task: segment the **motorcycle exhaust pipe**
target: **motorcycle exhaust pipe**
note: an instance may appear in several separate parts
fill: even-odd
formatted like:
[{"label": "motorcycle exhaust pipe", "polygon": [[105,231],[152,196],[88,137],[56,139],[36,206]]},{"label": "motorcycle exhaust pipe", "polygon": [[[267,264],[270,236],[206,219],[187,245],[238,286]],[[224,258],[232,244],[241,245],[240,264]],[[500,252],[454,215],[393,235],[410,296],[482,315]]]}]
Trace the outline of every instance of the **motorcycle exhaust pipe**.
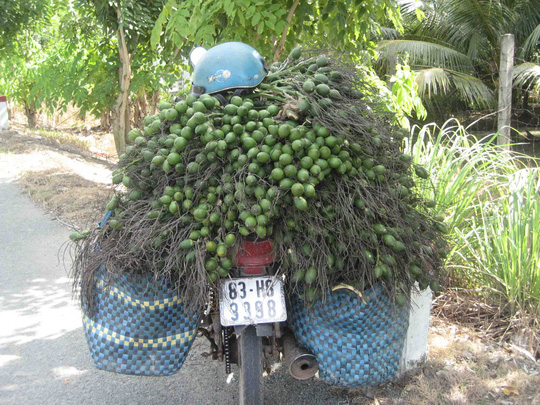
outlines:
[{"label": "motorcycle exhaust pipe", "polygon": [[288,333],[283,336],[283,351],[285,363],[291,376],[299,380],[305,380],[313,377],[318,371],[318,362],[315,357],[315,356],[305,349],[297,345],[293,334]]}]

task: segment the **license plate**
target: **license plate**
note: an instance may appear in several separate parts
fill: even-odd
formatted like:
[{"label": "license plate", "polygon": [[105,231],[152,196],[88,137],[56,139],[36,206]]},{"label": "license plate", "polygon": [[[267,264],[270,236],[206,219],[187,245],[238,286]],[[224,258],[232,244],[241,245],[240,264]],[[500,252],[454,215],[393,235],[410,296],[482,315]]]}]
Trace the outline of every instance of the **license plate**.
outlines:
[{"label": "license plate", "polygon": [[286,308],[283,290],[283,284],[282,280],[274,277],[254,277],[250,278],[231,279],[223,281],[221,285],[220,302],[220,309],[221,325],[228,326],[243,325],[265,323],[281,322],[287,320]]}]

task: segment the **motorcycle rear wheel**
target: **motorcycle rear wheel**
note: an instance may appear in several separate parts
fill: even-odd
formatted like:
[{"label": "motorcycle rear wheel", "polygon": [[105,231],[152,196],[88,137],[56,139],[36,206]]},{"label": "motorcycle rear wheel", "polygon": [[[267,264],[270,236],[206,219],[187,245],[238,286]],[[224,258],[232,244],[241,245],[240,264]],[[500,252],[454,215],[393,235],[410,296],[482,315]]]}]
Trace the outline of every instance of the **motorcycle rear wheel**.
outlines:
[{"label": "motorcycle rear wheel", "polygon": [[238,338],[239,371],[240,377],[239,386],[240,384],[240,405],[263,405],[262,378],[263,369],[262,358],[262,338],[257,336],[255,326],[247,326],[242,332]]}]

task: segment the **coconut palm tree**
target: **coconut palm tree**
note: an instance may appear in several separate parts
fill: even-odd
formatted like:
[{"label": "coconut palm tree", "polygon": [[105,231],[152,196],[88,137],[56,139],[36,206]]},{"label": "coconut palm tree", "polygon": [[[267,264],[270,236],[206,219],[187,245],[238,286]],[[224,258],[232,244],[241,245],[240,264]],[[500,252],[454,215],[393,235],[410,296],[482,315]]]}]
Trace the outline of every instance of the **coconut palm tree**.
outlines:
[{"label": "coconut palm tree", "polygon": [[[381,41],[378,46],[381,61],[387,61],[396,55],[408,55],[409,64],[418,72],[417,81],[421,97],[430,105],[435,106],[443,101],[446,106],[454,98],[466,103],[468,107],[490,107],[495,105],[495,90],[498,84],[498,68],[500,57],[500,36],[509,32],[514,34],[516,46],[516,65],[513,72],[514,86],[522,92],[527,100],[529,92],[540,92],[540,5],[538,0],[398,0],[404,17],[405,34],[388,40]],[[380,63],[382,71],[386,64]]]}]

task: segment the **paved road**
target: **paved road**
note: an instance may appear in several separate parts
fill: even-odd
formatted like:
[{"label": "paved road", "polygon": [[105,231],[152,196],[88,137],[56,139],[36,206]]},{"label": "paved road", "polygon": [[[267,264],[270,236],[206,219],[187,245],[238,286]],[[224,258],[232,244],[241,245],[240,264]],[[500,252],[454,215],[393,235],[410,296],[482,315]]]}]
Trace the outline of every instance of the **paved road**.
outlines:
[{"label": "paved road", "polygon": [[[200,353],[208,350],[206,342],[201,338],[196,340],[185,364],[177,374],[167,377],[141,377],[120,375],[98,370],[93,365],[83,333],[79,311],[72,299],[70,281],[56,255],[70,231],[49,218],[18,192],[17,186],[0,174],[0,404],[101,404],[146,404],[237,404],[237,381],[227,384],[222,364],[202,357]],[[317,380],[305,382],[296,381],[280,368],[276,373],[265,378],[265,396],[267,404],[346,404],[354,402],[346,391],[333,388]]]}]

